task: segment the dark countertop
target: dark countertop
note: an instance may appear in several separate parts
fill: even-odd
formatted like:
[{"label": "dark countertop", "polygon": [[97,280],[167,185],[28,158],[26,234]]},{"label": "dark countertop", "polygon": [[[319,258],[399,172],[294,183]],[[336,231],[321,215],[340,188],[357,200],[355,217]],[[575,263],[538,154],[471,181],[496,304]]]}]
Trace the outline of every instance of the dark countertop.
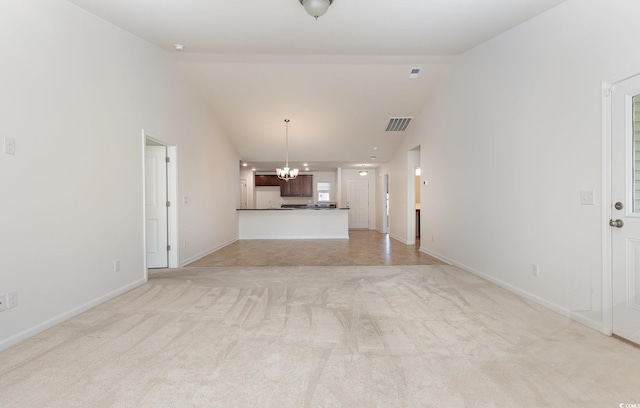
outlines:
[{"label": "dark countertop", "polygon": [[347,210],[350,208],[336,208],[314,207],[304,207],[302,208],[279,208],[245,209],[237,209],[237,211],[301,211],[316,210],[314,211],[321,210]]}]

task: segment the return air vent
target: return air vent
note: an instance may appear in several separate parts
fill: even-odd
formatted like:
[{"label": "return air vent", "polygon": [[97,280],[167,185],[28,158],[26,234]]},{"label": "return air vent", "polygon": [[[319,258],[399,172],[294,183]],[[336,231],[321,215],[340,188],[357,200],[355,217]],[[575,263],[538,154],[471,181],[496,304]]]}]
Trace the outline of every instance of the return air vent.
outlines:
[{"label": "return air vent", "polygon": [[403,118],[391,118],[388,125],[386,129],[387,132],[396,131],[405,131],[413,118],[414,117],[405,117]]}]

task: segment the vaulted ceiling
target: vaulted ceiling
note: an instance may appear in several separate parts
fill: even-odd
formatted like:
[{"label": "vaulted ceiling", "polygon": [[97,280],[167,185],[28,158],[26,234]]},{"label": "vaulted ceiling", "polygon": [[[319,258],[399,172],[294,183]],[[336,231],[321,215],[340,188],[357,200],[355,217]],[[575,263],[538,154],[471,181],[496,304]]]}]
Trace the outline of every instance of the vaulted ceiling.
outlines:
[{"label": "vaulted ceiling", "polygon": [[[207,101],[222,130],[231,140],[243,160],[259,169],[272,170],[273,164],[283,164],[285,145],[285,118],[289,118],[289,156],[291,164],[299,166],[306,161],[312,170],[368,165],[375,166],[390,159],[401,141],[416,123],[410,124],[405,132],[385,132],[390,117],[416,117],[426,103],[435,85],[446,74],[450,62],[458,55],[559,4],[565,0],[334,0],[326,14],[317,20],[307,14],[298,0],[68,0],[80,7],[152,43],[174,55],[188,79]],[[409,78],[413,68],[421,69],[418,78]],[[176,51],[175,44],[184,44],[184,51]]]}]

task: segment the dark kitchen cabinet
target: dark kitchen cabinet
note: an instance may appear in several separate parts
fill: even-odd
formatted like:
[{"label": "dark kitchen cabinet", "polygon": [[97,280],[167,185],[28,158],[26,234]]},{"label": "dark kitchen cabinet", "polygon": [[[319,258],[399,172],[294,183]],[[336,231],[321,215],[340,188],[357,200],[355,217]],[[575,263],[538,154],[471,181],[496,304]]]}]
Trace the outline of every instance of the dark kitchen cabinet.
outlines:
[{"label": "dark kitchen cabinet", "polygon": [[300,175],[296,178],[288,181],[280,180],[281,194],[282,197],[313,197],[313,175]]},{"label": "dark kitchen cabinet", "polygon": [[279,179],[277,175],[255,175],[254,181],[256,187],[275,186],[280,186],[281,197],[313,197],[313,175],[298,175],[295,179],[287,181]]},{"label": "dark kitchen cabinet", "polygon": [[278,175],[255,175],[255,185],[256,187],[267,186],[280,186],[281,184],[281,180],[276,176]]}]

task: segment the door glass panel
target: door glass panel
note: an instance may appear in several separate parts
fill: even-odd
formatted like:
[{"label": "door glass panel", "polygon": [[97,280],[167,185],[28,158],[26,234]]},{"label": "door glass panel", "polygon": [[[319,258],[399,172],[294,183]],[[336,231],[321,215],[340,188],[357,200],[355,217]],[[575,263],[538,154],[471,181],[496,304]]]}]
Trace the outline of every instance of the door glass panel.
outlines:
[{"label": "door glass panel", "polygon": [[632,98],[632,121],[633,143],[633,199],[633,213],[640,213],[640,95],[637,95]]}]

